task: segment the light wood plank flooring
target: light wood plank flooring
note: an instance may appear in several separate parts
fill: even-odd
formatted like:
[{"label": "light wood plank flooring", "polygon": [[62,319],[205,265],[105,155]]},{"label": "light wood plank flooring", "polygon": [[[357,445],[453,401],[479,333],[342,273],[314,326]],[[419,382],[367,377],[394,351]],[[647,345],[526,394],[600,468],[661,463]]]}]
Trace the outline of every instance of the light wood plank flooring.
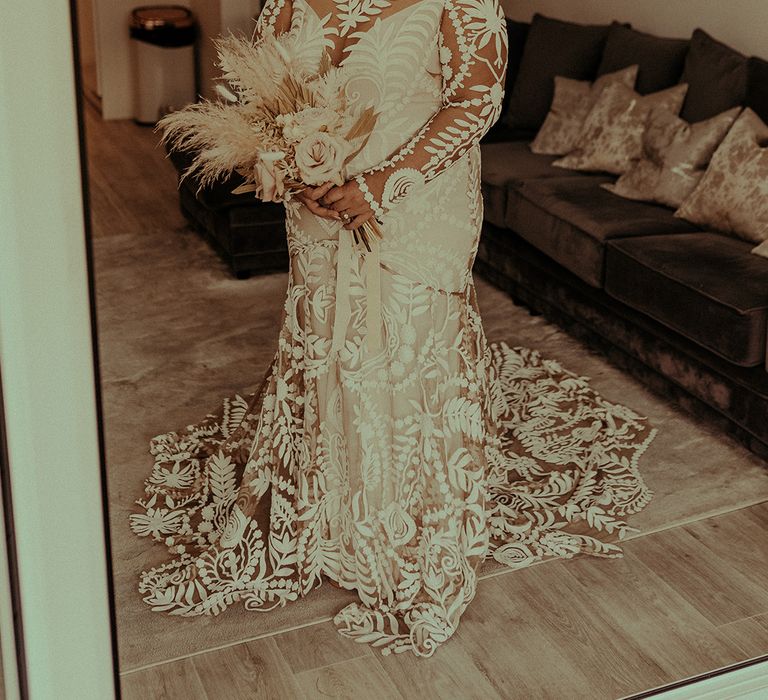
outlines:
[{"label": "light wood plank flooring", "polygon": [[122,675],[125,698],[168,697],[207,700],[250,698],[470,698],[615,699],[662,684],[768,653],[768,550],[768,504],[764,503],[626,542],[624,559],[607,560],[581,557],[568,561],[554,561],[482,580],[455,636],[430,659],[418,659],[407,653],[385,657],[368,646],[343,639],[328,622]]},{"label": "light wood plank flooring", "polygon": [[[552,561],[482,580],[455,636],[428,660],[406,654],[384,657],[378,651],[342,638],[328,622],[122,674],[124,698],[236,700],[242,698],[474,698],[613,699],[768,652],[768,501],[627,541],[624,559],[604,560],[586,556],[567,561]],[[171,230],[186,225],[177,208],[174,174],[152,131],[129,122],[102,123],[90,106],[86,111],[94,236],[129,232],[139,236],[150,227]]]}]

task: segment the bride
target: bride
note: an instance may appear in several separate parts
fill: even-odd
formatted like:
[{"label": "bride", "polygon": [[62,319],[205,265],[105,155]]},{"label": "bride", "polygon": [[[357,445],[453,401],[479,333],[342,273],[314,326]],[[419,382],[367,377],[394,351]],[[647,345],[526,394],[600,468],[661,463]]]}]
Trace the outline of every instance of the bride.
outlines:
[{"label": "bride", "polygon": [[[267,611],[307,595],[324,581],[356,592],[359,598],[336,613],[333,624],[342,635],[382,650],[429,656],[456,631],[461,615],[476,594],[479,565],[488,557],[515,569],[545,558],[569,558],[581,553],[614,558],[623,554],[618,543],[630,529],[624,517],[644,507],[651,498],[636,463],[655,433],[631,409],[603,400],[580,378],[531,350],[486,342],[471,274],[484,215],[480,187],[480,139],[500,116],[508,49],[505,19],[497,0],[267,0],[255,32],[296,32],[301,37],[305,60],[317,65],[325,52],[348,73],[348,98],[375,105],[381,116],[365,148],[351,162],[347,183],[309,188],[285,205],[290,271],[277,353],[256,392],[228,397],[199,423],[151,439],[154,466],[129,523],[136,534],[167,544],[170,560],[140,575],[139,590],[153,610],[187,616],[219,613],[236,601],[253,611]],[[351,243],[352,229],[375,216],[384,235],[373,263]]]}]

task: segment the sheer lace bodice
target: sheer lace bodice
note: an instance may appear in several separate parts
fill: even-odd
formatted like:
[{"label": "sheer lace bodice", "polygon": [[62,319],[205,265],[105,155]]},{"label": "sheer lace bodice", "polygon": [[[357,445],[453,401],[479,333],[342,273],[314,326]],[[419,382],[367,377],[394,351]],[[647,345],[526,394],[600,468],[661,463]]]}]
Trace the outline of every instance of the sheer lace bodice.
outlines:
[{"label": "sheer lace bodice", "polygon": [[[381,0],[351,0],[331,3],[319,0],[267,0],[256,35],[270,26],[277,32],[299,29],[308,10],[314,15],[310,22],[323,35],[322,48],[331,54],[335,63],[346,66],[354,78],[353,87],[366,84],[368,101],[380,111],[382,124],[396,119],[398,143],[378,161],[356,173],[356,179],[378,216],[389,211],[411,192],[432,180],[477,144],[500,114],[508,53],[506,24],[498,0],[411,0],[404,2]],[[299,8],[299,22],[291,22],[295,8]],[[426,109],[413,109],[420,102]]]}]

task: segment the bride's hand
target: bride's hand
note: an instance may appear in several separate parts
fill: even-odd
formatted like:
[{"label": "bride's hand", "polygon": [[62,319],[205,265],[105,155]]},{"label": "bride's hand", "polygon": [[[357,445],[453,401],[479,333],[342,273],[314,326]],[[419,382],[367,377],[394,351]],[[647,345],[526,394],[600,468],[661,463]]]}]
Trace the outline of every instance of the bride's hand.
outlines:
[{"label": "bride's hand", "polygon": [[364,196],[355,180],[350,180],[339,186],[335,186],[328,190],[320,199],[321,204],[336,212],[346,211],[351,217],[349,221],[344,224],[344,228],[351,229],[358,228],[366,221],[374,217],[374,213]]},{"label": "bride's hand", "polygon": [[328,182],[315,187],[311,186],[307,186],[301,191],[296,194],[296,198],[307,206],[310,211],[318,216],[335,220],[340,220],[340,216],[338,212],[321,205],[317,200],[328,192],[333,186],[333,182]]}]

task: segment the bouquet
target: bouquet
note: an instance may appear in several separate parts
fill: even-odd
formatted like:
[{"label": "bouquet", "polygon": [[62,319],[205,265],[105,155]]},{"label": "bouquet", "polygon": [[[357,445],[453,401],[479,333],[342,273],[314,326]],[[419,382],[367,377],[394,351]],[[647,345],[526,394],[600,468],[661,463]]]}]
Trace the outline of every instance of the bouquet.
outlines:
[{"label": "bouquet", "polygon": [[[340,186],[346,179],[346,165],[365,145],[379,117],[370,106],[361,111],[350,108],[345,93],[345,79],[341,68],[334,67],[327,52],[316,70],[308,70],[302,59],[296,37],[288,32],[277,36],[269,29],[257,40],[231,35],[217,39],[218,67],[222,70],[223,80],[216,88],[219,98],[213,101],[204,100],[164,116],[155,127],[163,130],[162,142],[176,149],[194,149],[197,153],[181,178],[197,175],[200,189],[237,171],[245,181],[233,193],[251,192],[262,201],[287,201],[301,189],[331,181]],[[352,231],[356,245],[370,250],[371,236],[382,237],[374,218]]]}]

